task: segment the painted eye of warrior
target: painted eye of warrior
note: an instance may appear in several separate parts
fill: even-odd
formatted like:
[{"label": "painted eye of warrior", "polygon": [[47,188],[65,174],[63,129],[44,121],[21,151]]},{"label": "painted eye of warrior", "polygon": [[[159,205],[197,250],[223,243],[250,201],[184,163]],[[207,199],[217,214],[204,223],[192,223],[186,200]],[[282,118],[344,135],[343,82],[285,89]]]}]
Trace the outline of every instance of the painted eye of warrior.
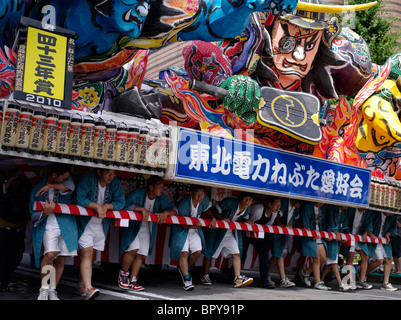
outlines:
[{"label": "painted eye of warrior", "polygon": [[290,35],[287,24],[281,24],[283,31],[284,29],[285,36],[280,39],[278,48],[276,48],[276,54],[286,54],[290,53],[294,51],[297,45],[301,45],[302,39],[312,38],[308,41],[305,40],[305,51],[313,50],[316,44],[316,38],[318,34],[317,30],[309,34],[301,35],[298,31],[294,36]]},{"label": "painted eye of warrior", "polygon": [[137,6],[136,11],[138,15],[145,17],[148,15],[149,9],[149,4],[146,2],[145,2],[141,3],[141,4]]},{"label": "painted eye of warrior", "polygon": [[125,20],[126,21],[134,21],[139,22],[140,21],[136,21],[132,13],[133,9],[138,16],[145,17],[148,15],[149,9],[149,5],[147,1],[141,0],[142,1],[134,0],[127,0],[125,1],[121,1],[121,3],[127,6],[131,7],[135,7],[136,8],[131,8],[127,13],[126,11]]},{"label": "painted eye of warrior", "polygon": [[305,48],[306,52],[307,51],[313,50],[314,46],[315,48],[316,42],[317,41],[313,41],[306,43]]},{"label": "painted eye of warrior", "polygon": [[296,44],[295,38],[291,36],[286,36],[282,38],[281,38],[279,42],[279,47],[277,51],[278,51],[285,54],[290,53],[293,51],[294,51]]}]

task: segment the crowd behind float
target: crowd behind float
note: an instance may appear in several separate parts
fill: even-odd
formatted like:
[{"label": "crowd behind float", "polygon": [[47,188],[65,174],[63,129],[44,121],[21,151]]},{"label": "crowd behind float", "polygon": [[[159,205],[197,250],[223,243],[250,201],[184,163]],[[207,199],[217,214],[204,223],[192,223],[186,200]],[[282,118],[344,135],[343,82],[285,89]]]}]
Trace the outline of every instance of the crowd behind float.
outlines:
[{"label": "crowd behind float", "polygon": [[[44,172],[43,179],[31,186],[20,169],[2,173],[2,186],[0,190],[0,279],[2,292],[9,289],[12,273],[19,264],[23,254],[27,214],[32,224],[31,237],[35,264],[41,274],[41,284],[38,295],[39,300],[58,300],[57,285],[62,277],[66,258],[79,256],[80,279],[76,287],[76,293],[88,300],[96,298],[101,292],[92,285],[93,258],[96,251],[103,251],[112,220],[105,215],[109,211],[129,210],[142,214],[141,221],[130,220],[128,226],[120,228],[119,253],[121,265],[116,286],[126,290],[140,291],[145,289],[140,282],[141,268],[145,258],[155,250],[156,229],[171,215],[209,219],[209,227],[202,227],[200,221],[193,226],[171,225],[169,237],[170,258],[178,263],[177,271],[180,275],[184,290],[194,290],[192,273],[196,264],[203,254],[201,284],[211,287],[214,275],[210,271],[212,261],[221,255],[232,259],[233,287],[239,288],[251,285],[254,281],[242,272],[249,246],[253,247],[258,255],[261,287],[271,289],[279,286],[285,288],[294,287],[296,282],[320,290],[328,290],[325,280],[329,273],[334,275],[340,292],[359,289],[373,289],[367,281],[367,274],[383,266],[383,282],[380,288],[389,292],[398,290],[389,281],[394,255],[395,273],[401,273],[400,256],[401,246],[396,212],[401,206],[401,186],[399,182],[374,175],[371,185],[371,203],[373,209],[348,207],[331,204],[241,192],[236,196],[229,196],[216,203],[208,196],[209,189],[199,185],[190,185],[189,192],[174,202],[165,195],[162,174],[167,170],[170,140],[168,128],[144,123],[131,123],[129,118],[108,118],[101,115],[82,115],[30,106],[10,100],[5,108],[0,108],[2,154],[53,162]],[[333,232],[335,239],[268,233],[246,233],[241,230],[216,228],[218,220],[243,222],[253,225],[273,225],[309,230]],[[294,16],[285,21],[274,21],[286,31],[278,42],[281,54],[300,54],[295,45],[311,33],[290,35]],[[115,172],[119,170],[152,173],[145,187],[138,187],[126,194]],[[286,274],[284,256],[295,252],[294,247],[304,257],[305,263],[297,270],[293,281]],[[55,213],[56,204],[75,205],[95,211],[95,216]],[[326,53],[334,39],[341,31],[335,18],[324,24]],[[71,162],[79,166],[94,167],[73,180]],[[308,16],[301,25],[309,30],[322,30],[321,26]],[[362,235],[362,241],[343,241],[341,237],[344,233]],[[341,275],[339,265],[339,254],[345,258],[349,274]],[[357,278],[353,273],[353,263],[357,253],[360,257]],[[270,276],[276,266],[281,277],[277,285]],[[385,244],[365,241],[367,237],[387,239]],[[139,11],[143,21],[150,9],[144,7]],[[48,270],[54,270],[56,277],[48,282]],[[158,215],[157,222],[148,221],[151,214]],[[240,109],[242,117],[241,121],[250,121]],[[40,210],[34,209],[37,202],[43,204]],[[316,49],[309,58],[311,62],[315,59]],[[199,18],[210,14],[199,14]],[[213,10],[212,6],[203,9]],[[300,68],[306,70],[306,64]]]},{"label": "crowd behind float", "polygon": [[[92,265],[95,251],[104,251],[106,239],[112,219],[105,217],[108,210],[131,210],[142,214],[142,221],[130,220],[128,227],[121,227],[119,250],[121,266],[116,285],[123,289],[137,291],[145,290],[138,280],[144,259],[154,250],[156,230],[159,224],[164,223],[167,217],[177,215],[211,220],[209,227],[201,227],[200,221],[192,226],[175,224],[171,226],[169,241],[170,258],[178,262],[178,269],[185,291],[194,289],[191,271],[203,253],[201,285],[212,285],[211,261],[221,256],[232,258],[233,284],[236,288],[251,285],[254,280],[241,272],[249,245],[253,246],[259,257],[260,284],[263,288],[294,287],[297,283],[320,290],[331,289],[323,282],[329,273],[335,276],[339,291],[373,288],[366,280],[368,274],[382,266],[383,270],[383,282],[380,289],[391,291],[398,290],[389,281],[394,255],[395,273],[401,273],[397,214],[270,196],[263,196],[242,192],[235,196],[229,196],[214,204],[209,197],[209,189],[199,185],[190,185],[189,192],[174,202],[165,195],[163,178],[157,175],[150,175],[146,182],[146,187],[136,188],[126,195],[114,169],[87,169],[84,174],[72,180],[70,164],[56,163],[46,168],[44,178],[32,188],[21,170],[12,170],[2,176],[0,230],[2,234],[1,290],[8,290],[12,272],[20,263],[24,249],[26,215],[29,211],[32,224],[32,241],[35,266],[43,271],[38,300],[58,299],[56,289],[63,272],[66,257],[80,255],[80,279],[75,292],[87,299],[94,299],[101,292],[92,286]],[[216,220],[245,222],[251,224],[272,225],[332,232],[337,236],[334,240],[282,234],[245,232],[241,230],[216,228]],[[284,264],[284,255],[294,253],[294,247],[305,259],[306,263],[296,271],[294,280],[288,278]],[[89,216],[53,213],[56,203],[76,205],[96,211],[96,216]],[[367,237],[383,237],[387,240],[385,244],[361,241],[346,242],[340,239],[342,233],[361,235],[363,240]],[[339,263],[339,254],[345,258],[349,274],[341,274]],[[352,274],[354,257],[357,252],[360,257],[357,278]],[[276,266],[281,279],[277,284],[269,277]],[[55,271],[55,281],[48,281],[47,272],[52,265]],[[34,211],[34,203],[40,201],[44,210]],[[158,220],[155,224],[148,219],[151,213],[157,214]]]}]

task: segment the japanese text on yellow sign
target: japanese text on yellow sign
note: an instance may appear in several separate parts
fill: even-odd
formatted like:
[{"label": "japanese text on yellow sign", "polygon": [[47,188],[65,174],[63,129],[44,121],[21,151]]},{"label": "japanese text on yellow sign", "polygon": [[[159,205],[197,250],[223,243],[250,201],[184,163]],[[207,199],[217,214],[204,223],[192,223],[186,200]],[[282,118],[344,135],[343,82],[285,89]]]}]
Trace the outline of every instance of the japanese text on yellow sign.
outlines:
[{"label": "japanese text on yellow sign", "polygon": [[32,27],[28,27],[26,56],[28,59],[25,67],[24,76],[23,92],[29,93],[60,100],[64,99],[65,72],[67,40],[67,37],[62,36]]}]

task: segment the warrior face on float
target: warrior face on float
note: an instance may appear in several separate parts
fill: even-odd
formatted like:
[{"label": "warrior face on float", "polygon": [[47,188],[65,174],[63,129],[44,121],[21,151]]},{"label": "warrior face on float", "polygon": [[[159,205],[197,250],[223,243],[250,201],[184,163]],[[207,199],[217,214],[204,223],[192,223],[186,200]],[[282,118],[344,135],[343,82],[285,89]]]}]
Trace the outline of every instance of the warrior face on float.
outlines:
[{"label": "warrior face on float", "polygon": [[[333,82],[327,68],[346,64],[346,61],[332,51],[332,43],[336,36],[340,34],[341,30],[337,17],[329,17],[325,12],[314,12],[298,10],[290,14],[284,14],[276,17],[266,24],[266,28],[271,38],[271,50],[272,56],[264,59],[264,62],[274,70],[278,77],[281,88],[289,90],[296,90],[301,86],[303,92],[311,92],[311,85],[315,86],[317,92],[324,98],[337,98],[336,90],[333,86]],[[298,3],[310,3],[320,5],[321,0],[303,0]],[[263,78],[261,81],[264,84]]]},{"label": "warrior face on float", "polygon": [[132,38],[137,38],[139,35],[143,26],[144,21],[148,14],[149,9],[149,5],[147,0],[127,0],[125,1],[116,1],[112,3],[113,7],[112,8],[113,15],[111,15],[121,32]]},{"label": "warrior face on float", "polygon": [[281,84],[285,87],[291,85],[294,81],[298,81],[305,77],[310,71],[321,41],[322,35],[322,31],[310,29],[306,29],[290,24],[284,20],[278,19],[274,24],[272,32],[273,62],[277,74]]},{"label": "warrior face on float", "polygon": [[[390,69],[389,75],[380,85],[375,92],[368,97],[363,103],[360,108],[363,117],[358,126],[358,133],[355,142],[357,149],[366,162],[369,167],[379,168],[383,171],[389,171],[388,166],[395,164],[394,159],[401,157],[401,124],[400,120],[401,104],[401,53],[397,53],[389,58],[384,66],[389,65]],[[373,85],[368,89],[374,89]],[[376,78],[380,79],[381,74]],[[396,174],[400,175],[400,172]]]},{"label": "warrior face on float", "polygon": [[30,17],[41,20],[41,8],[45,3],[54,7],[56,15],[56,24],[64,28],[77,32],[75,58],[78,61],[97,56],[106,54],[114,49],[123,37],[137,38],[140,34],[149,11],[149,0],[106,0],[102,1],[96,0],[68,0],[70,1],[54,0],[49,1],[41,0],[29,13]]}]

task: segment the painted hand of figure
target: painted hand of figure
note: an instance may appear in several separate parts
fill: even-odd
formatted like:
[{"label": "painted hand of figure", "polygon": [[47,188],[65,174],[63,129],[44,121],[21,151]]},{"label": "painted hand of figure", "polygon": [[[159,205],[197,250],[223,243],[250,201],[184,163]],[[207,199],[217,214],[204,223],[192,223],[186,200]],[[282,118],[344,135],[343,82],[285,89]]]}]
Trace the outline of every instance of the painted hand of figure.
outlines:
[{"label": "painted hand of figure", "polygon": [[248,125],[256,121],[256,114],[255,110],[259,109],[258,108],[261,97],[261,91],[259,85],[253,80],[249,77],[240,75],[237,75],[229,78],[218,86],[228,90],[229,93],[223,101],[223,106],[229,109],[229,111],[233,112],[243,121]]}]

